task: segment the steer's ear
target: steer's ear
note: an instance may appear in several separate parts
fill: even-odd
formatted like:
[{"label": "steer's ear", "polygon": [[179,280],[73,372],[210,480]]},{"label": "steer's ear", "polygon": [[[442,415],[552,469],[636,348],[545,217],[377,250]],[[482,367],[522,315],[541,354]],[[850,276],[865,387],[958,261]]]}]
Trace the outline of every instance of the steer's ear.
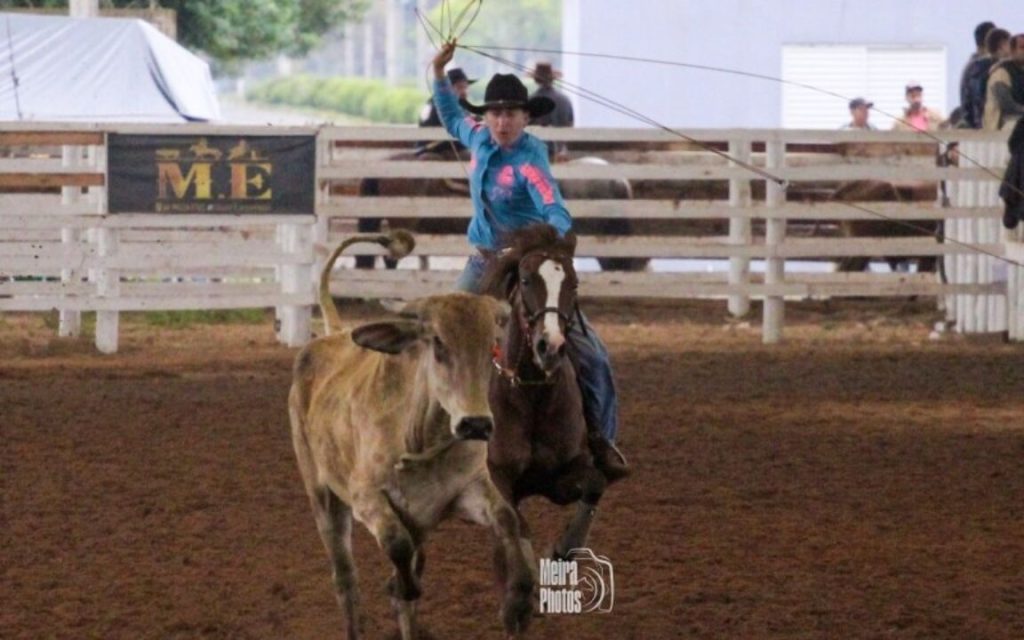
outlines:
[{"label": "steer's ear", "polygon": [[398,354],[417,342],[424,332],[421,323],[412,321],[386,321],[367,324],[355,328],[351,334],[354,342],[361,347],[389,354]]}]

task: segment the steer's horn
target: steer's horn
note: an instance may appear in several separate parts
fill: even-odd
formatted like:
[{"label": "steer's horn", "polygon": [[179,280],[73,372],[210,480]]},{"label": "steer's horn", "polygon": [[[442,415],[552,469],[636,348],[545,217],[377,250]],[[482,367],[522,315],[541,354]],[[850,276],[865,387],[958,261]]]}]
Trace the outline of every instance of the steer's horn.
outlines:
[{"label": "steer's horn", "polygon": [[426,308],[426,300],[422,299],[416,299],[404,305],[399,312],[399,315],[406,318],[417,319],[421,319]]}]

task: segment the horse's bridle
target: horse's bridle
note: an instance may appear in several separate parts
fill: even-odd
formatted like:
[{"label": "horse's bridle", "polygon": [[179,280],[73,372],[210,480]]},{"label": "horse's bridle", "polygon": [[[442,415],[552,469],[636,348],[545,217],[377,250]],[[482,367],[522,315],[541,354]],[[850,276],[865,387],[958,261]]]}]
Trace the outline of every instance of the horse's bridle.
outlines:
[{"label": "horse's bridle", "polygon": [[[518,319],[526,340],[526,349],[521,349],[513,368],[508,368],[501,363],[502,355],[500,348],[496,344],[492,356],[492,362],[499,374],[510,382],[513,387],[535,385],[545,385],[552,384],[552,378],[554,370],[546,371],[543,380],[525,380],[519,375],[518,370],[524,356],[533,350],[533,331],[536,325],[546,314],[553,313],[565,323],[564,333],[568,334],[574,323],[573,317],[569,314],[562,312],[559,307],[546,306],[531,312],[519,286],[518,282],[508,296],[510,302],[518,297]],[[539,254],[546,259],[553,258],[550,254],[543,252],[534,252],[521,257],[520,264],[529,257]],[[578,305],[574,299],[575,316],[580,317],[580,313]]]}]

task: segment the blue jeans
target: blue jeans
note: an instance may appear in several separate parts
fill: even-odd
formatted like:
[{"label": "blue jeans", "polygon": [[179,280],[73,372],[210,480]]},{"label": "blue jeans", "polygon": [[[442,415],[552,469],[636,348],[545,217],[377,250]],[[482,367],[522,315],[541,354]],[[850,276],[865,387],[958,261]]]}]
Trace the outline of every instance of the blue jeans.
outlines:
[{"label": "blue jeans", "polygon": [[[567,338],[575,352],[578,380],[582,394],[585,421],[591,425],[596,425],[605,438],[614,443],[618,427],[618,410],[617,395],[609,355],[606,347],[582,313],[579,321],[570,328]],[[486,260],[481,255],[473,255],[469,259],[455,286],[460,290],[479,294],[481,282],[486,266]]]}]

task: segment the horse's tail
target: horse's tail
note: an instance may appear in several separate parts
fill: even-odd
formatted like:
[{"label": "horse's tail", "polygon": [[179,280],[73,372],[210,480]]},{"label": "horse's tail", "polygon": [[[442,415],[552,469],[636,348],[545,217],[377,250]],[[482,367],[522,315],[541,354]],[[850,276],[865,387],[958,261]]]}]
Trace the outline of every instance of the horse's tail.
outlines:
[{"label": "horse's tail", "polygon": [[341,320],[336,306],[330,293],[330,278],[335,262],[346,249],[354,244],[365,243],[376,243],[387,249],[391,257],[397,260],[402,258],[411,253],[415,246],[415,240],[411,234],[403,230],[395,230],[386,235],[359,235],[351,237],[345,240],[337,247],[326,261],[320,276],[319,295],[319,304],[324,323],[324,331],[326,336],[341,329]]}]

